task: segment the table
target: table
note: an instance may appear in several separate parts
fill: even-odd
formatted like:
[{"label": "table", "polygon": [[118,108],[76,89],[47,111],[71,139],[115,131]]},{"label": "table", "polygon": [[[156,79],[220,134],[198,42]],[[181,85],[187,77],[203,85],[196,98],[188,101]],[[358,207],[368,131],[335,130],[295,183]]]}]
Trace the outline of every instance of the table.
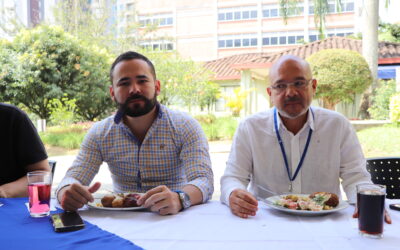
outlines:
[{"label": "table", "polygon": [[[294,216],[274,210],[261,203],[257,216],[247,219],[242,219],[231,214],[229,208],[218,201],[211,201],[206,204],[195,206],[176,215],[164,216],[149,212],[127,211],[108,211],[93,209],[80,212],[81,216],[86,220],[104,229],[130,241],[145,249],[199,249],[203,250],[214,249],[248,250],[261,249],[344,249],[400,249],[400,212],[392,210],[389,211],[393,221],[392,225],[384,224],[384,239],[370,239],[362,237],[358,233],[357,219],[352,218],[354,207],[350,206],[344,210],[323,216],[311,217]],[[387,200],[386,205],[397,202],[400,200]]]},{"label": "table", "polygon": [[[26,204],[29,200],[26,198],[0,198],[0,200],[3,204],[0,208],[0,249],[14,249],[18,250],[22,249],[39,250],[55,249],[60,250],[68,249],[81,250],[97,250],[101,249],[136,250],[142,249],[131,242],[116,235],[109,232],[105,231],[93,224],[86,222],[84,229],[78,231],[58,233],[54,232],[52,225],[50,221],[49,217],[34,218],[30,217]],[[63,211],[58,210],[51,213],[58,213]]]}]

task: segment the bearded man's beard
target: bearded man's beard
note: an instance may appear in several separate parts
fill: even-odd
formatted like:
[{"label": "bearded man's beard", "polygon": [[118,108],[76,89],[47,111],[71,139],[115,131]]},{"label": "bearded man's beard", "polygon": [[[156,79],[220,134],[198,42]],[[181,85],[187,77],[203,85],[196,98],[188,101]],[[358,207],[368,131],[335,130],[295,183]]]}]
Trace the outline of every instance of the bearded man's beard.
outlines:
[{"label": "bearded man's beard", "polygon": [[[115,101],[118,107],[118,113],[121,113],[123,117],[123,115],[127,115],[131,117],[137,117],[145,115],[149,113],[155,106],[157,102],[156,93],[152,99],[149,99],[144,96],[137,94],[135,94],[129,97],[128,97],[124,103],[119,103],[116,99]],[[140,103],[134,103],[132,108],[129,106],[131,101],[133,101],[134,100],[141,100],[144,102],[144,106]]]}]

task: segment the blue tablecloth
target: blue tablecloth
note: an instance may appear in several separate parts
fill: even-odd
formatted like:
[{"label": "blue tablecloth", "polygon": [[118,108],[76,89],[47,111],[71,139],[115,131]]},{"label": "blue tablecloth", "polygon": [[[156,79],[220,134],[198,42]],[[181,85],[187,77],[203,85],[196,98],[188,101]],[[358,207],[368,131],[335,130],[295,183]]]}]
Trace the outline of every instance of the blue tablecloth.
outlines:
[{"label": "blue tablecloth", "polygon": [[[29,213],[25,204],[29,200],[26,198],[0,198],[0,202],[5,203],[0,208],[0,249],[28,249],[32,250],[36,249],[40,250],[51,249],[69,249],[73,250],[80,249],[88,250],[93,249],[97,250],[104,249],[142,249],[131,242],[109,232],[103,230],[95,225],[85,221],[85,228],[79,231],[58,233],[54,231],[49,217],[35,218],[30,217]],[[61,210],[56,212],[63,212]]]}]

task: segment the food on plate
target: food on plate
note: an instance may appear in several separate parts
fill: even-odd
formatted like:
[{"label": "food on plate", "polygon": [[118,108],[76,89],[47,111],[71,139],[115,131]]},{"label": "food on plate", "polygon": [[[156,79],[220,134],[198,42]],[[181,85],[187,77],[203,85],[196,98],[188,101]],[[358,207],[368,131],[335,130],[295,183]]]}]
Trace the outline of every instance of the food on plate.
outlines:
[{"label": "food on plate", "polygon": [[127,194],[123,194],[111,195],[113,194],[105,195],[101,200],[101,204],[98,204],[99,206],[116,208],[133,207],[138,207],[137,200],[141,197],[140,194],[134,193],[125,193]]},{"label": "food on plate", "polygon": [[339,199],[337,195],[333,193],[323,192],[316,192],[310,195],[310,197],[314,200],[318,200],[326,206],[335,207],[339,204]]},{"label": "food on plate", "polygon": [[107,195],[105,195],[101,200],[101,205],[102,203],[103,207],[112,207],[112,203],[115,198],[115,196],[111,194]]},{"label": "food on plate", "polygon": [[324,192],[318,192],[308,195],[292,195],[294,194],[283,196],[275,202],[275,204],[289,209],[298,210],[319,211],[326,210],[330,210],[336,207],[339,203],[339,199],[337,195],[332,193]]},{"label": "food on plate", "polygon": [[131,194],[127,194],[123,199],[123,207],[138,207],[137,201],[140,197],[140,195],[136,193],[129,193]]},{"label": "food on plate", "polygon": [[120,208],[123,207],[123,198],[119,196],[117,196],[112,202],[112,207],[116,208]]}]

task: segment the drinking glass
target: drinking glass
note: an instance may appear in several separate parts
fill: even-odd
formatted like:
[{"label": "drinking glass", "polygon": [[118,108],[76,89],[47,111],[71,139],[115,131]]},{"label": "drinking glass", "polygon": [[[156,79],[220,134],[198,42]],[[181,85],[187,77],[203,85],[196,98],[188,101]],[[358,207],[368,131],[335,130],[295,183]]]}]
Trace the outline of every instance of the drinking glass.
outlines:
[{"label": "drinking glass", "polygon": [[384,185],[372,184],[358,184],[357,187],[357,201],[358,215],[359,233],[364,236],[371,238],[381,238],[383,235],[383,231],[385,202],[386,188]]},{"label": "drinking glass", "polygon": [[43,171],[34,171],[27,173],[28,180],[29,200],[29,209],[31,217],[42,217],[50,215],[50,203],[51,189],[52,179],[51,172]]}]

